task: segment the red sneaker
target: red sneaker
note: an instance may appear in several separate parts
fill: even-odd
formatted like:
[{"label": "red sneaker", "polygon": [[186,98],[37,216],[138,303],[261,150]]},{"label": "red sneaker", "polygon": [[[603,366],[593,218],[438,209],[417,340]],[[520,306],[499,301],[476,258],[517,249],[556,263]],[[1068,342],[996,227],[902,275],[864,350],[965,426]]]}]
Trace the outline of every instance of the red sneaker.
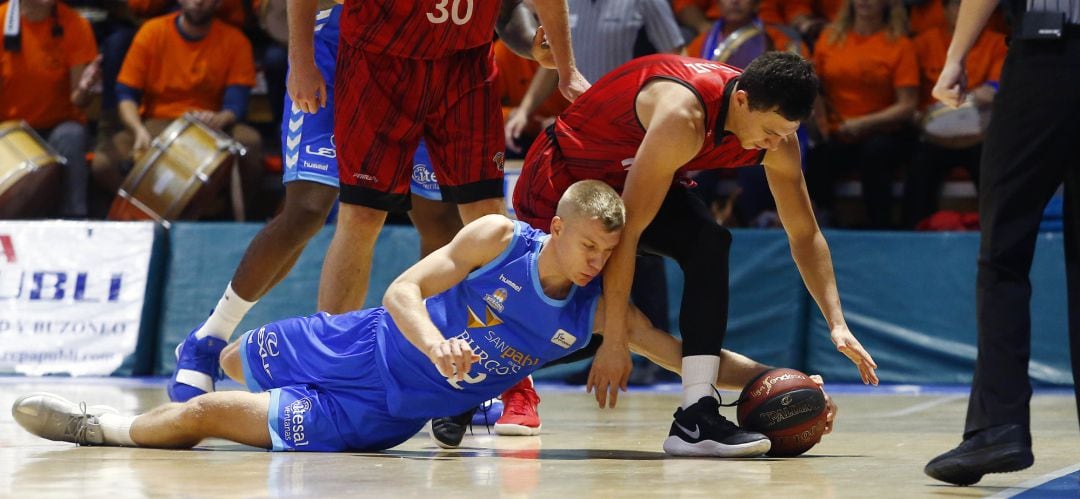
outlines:
[{"label": "red sneaker", "polygon": [[540,399],[534,388],[531,376],[529,376],[503,393],[502,398],[504,406],[503,414],[494,426],[495,433],[499,435],[518,436],[530,436],[539,435],[541,428],[541,422],[537,410]]}]

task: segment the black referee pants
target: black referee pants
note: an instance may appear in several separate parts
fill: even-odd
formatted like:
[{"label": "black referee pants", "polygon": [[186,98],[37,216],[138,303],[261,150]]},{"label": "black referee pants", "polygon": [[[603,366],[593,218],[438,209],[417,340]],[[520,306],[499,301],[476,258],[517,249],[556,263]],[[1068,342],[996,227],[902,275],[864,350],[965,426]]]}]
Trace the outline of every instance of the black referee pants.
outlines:
[{"label": "black referee pants", "polygon": [[1065,183],[1065,256],[1068,298],[1068,321],[1073,376],[1080,396],[1080,207],[1080,122],[1080,31],[1073,29],[1065,39],[1054,41],[1013,41],[1010,46],[983,151],[979,209],[982,227],[977,282],[978,356],[965,428],[965,435],[992,426],[1014,423],[1030,427],[1029,403],[1032,392],[1028,373],[1031,345],[1030,299],[1032,291],[1029,276],[1038,229],[1044,208],[1060,184]]}]

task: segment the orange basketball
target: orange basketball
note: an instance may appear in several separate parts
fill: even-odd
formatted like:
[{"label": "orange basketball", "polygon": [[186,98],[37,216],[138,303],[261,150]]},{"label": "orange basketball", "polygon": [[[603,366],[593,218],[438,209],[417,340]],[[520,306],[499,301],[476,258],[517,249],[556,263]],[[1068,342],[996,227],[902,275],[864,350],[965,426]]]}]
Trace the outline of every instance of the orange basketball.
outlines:
[{"label": "orange basketball", "polygon": [[767,456],[786,457],[801,455],[819,442],[826,426],[827,408],[824,393],[817,384],[805,374],[793,369],[780,368],[766,371],[747,384],[740,396],[737,414],[739,425],[745,429],[762,433],[770,438],[772,446]]}]

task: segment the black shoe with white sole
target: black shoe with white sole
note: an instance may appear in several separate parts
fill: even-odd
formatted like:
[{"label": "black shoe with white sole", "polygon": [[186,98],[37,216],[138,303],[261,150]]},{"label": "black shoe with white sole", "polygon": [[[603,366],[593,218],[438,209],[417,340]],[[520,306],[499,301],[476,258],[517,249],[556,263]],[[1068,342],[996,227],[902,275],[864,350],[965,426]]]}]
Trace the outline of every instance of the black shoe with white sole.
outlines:
[{"label": "black shoe with white sole", "polygon": [[767,436],[760,433],[744,430],[719,414],[719,402],[715,397],[707,396],[685,409],[681,408],[676,410],[669,434],[663,446],[665,452],[675,456],[721,457],[751,457],[763,455],[771,449],[771,443]]},{"label": "black shoe with white sole", "polygon": [[430,435],[433,441],[440,447],[446,449],[450,449],[457,448],[461,443],[466,432],[471,424],[473,415],[477,410],[477,408],[473,408],[463,413],[455,416],[435,418],[431,420]]}]

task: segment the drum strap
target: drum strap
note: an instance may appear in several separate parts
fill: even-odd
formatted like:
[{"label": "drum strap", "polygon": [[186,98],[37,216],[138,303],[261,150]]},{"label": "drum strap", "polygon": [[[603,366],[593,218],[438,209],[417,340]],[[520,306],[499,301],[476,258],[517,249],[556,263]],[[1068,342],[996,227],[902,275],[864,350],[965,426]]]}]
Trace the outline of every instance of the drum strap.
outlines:
[{"label": "drum strap", "polygon": [[8,3],[8,9],[4,21],[4,27],[3,31],[4,37],[4,50],[12,52],[16,52],[20,50],[21,46],[20,39],[20,0],[10,0]]},{"label": "drum strap", "polygon": [[[21,50],[20,21],[20,0],[9,0],[9,7],[4,20],[4,40],[3,47],[5,51],[14,52],[18,52]],[[64,33],[63,27],[59,22],[58,7],[54,4],[51,11],[52,26],[51,33],[54,38],[62,37]]]},{"label": "drum strap", "polygon": [[752,23],[744,26],[736,30],[721,41],[719,39],[722,34],[723,28],[723,22],[719,21],[714,24],[707,37],[703,46],[701,57],[711,60],[723,62],[736,50],[744,43],[758,34],[763,32],[763,26],[760,20],[755,19]]}]

